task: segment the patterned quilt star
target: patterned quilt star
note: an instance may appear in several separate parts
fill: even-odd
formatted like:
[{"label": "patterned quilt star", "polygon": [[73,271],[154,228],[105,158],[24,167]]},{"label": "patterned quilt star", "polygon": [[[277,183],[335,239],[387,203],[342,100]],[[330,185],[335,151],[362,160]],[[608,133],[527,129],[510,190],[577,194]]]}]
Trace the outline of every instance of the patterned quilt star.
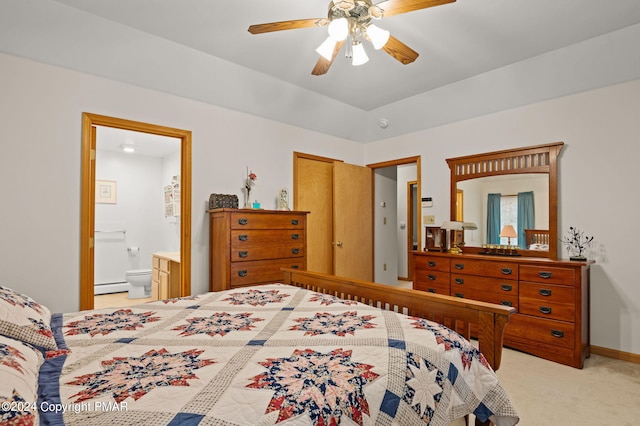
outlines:
[{"label": "patterned quilt star", "polygon": [[318,302],[322,305],[342,304],[347,306],[356,305],[358,302],[351,300],[341,299],[335,296],[328,294],[316,293],[308,299],[311,302]]},{"label": "patterned quilt star", "polygon": [[411,324],[418,329],[427,329],[434,333],[437,343],[443,345],[446,352],[454,348],[460,351],[463,368],[468,369],[474,359],[478,359],[486,368],[491,368],[483,354],[468,341],[458,333],[442,325],[422,318],[412,317],[411,319],[416,321]]},{"label": "patterned quilt star", "polygon": [[263,306],[269,303],[279,303],[283,302],[284,298],[290,296],[287,294],[280,294],[279,290],[266,290],[264,291],[252,289],[239,293],[233,293],[227,298],[221,300],[224,301],[229,301],[230,304],[237,305],[248,304],[254,306]]},{"label": "patterned quilt star", "polygon": [[65,332],[65,335],[71,335],[88,334],[92,337],[98,334],[105,335],[118,330],[126,330],[131,331],[143,327],[147,323],[158,321],[161,318],[152,316],[156,312],[133,313],[131,309],[120,309],[110,313],[99,313],[85,316],[84,319],[70,322],[63,326],[70,329]]},{"label": "patterned quilt star", "polygon": [[356,311],[338,313],[334,315],[329,313],[316,313],[314,317],[300,318],[294,320],[300,324],[292,326],[289,330],[305,331],[304,335],[310,335],[333,334],[337,336],[344,336],[348,334],[354,335],[355,330],[360,329],[365,329],[374,328],[375,324],[368,322],[375,317],[371,315],[358,316]]},{"label": "patterned quilt star", "polygon": [[414,407],[420,416],[430,415],[436,408],[437,403],[434,397],[442,392],[441,386],[437,383],[438,375],[438,371],[435,367],[430,371],[425,362],[421,357],[419,361],[419,366],[408,364],[413,377],[406,381],[407,386],[413,389],[414,393],[410,405]]},{"label": "patterned quilt star", "polygon": [[121,402],[129,397],[138,400],[156,387],[173,386],[189,386],[188,380],[199,379],[194,373],[194,370],[216,363],[210,359],[197,360],[197,358],[204,351],[193,349],[173,354],[164,349],[151,350],[139,357],[115,357],[110,360],[105,360],[100,363],[105,370],[79,376],[75,380],[65,383],[71,385],[87,386],[87,388],[71,396],[71,398],[77,397],[76,403],[104,395],[111,395],[116,402]]},{"label": "patterned quilt star", "polygon": [[248,331],[255,327],[252,323],[265,320],[260,318],[248,318],[253,314],[249,313],[243,313],[231,314],[224,312],[216,313],[208,317],[201,317],[187,318],[186,321],[190,324],[186,324],[173,328],[173,330],[182,330],[181,336],[191,336],[197,334],[205,334],[213,337],[217,335],[223,336],[232,331]]},{"label": "patterned quilt star", "polygon": [[0,286],[0,299],[14,306],[21,308],[30,308],[35,311],[43,315],[45,312],[42,306],[27,296],[22,295],[18,294],[11,290],[5,287]]},{"label": "patterned quilt star", "polygon": [[0,342],[0,365],[4,365],[17,371],[22,374],[24,374],[21,363],[16,359],[20,359],[26,362],[26,359],[21,351],[14,347]]},{"label": "patterned quilt star", "polygon": [[265,413],[278,412],[277,423],[306,413],[314,426],[339,425],[342,416],[347,416],[358,425],[363,425],[363,415],[370,415],[369,406],[363,391],[365,385],[377,379],[380,376],[372,371],[373,366],[356,362],[351,359],[352,350],[336,349],[326,354],[309,349],[302,350],[296,349],[289,358],[269,358],[259,364],[265,367],[267,371],[252,378],[248,388],[269,389],[274,392]]}]

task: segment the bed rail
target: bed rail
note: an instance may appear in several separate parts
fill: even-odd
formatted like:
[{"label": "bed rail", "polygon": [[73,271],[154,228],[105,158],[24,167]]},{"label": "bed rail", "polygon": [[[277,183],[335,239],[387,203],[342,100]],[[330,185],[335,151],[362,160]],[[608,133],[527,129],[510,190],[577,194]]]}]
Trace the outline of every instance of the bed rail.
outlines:
[{"label": "bed rail", "polygon": [[344,299],[353,300],[372,306],[438,322],[461,333],[468,340],[471,336],[472,324],[476,325],[479,348],[494,370],[500,368],[504,329],[515,309],[500,305],[407,289],[313,272],[282,268],[285,283],[321,293],[330,294]]}]

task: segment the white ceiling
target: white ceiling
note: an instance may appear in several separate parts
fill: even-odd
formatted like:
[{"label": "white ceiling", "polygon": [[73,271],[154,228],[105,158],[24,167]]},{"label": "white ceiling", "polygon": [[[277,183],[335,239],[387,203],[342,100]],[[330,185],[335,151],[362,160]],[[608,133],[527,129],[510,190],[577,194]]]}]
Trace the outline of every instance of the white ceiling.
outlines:
[{"label": "white ceiling", "polygon": [[[523,90],[522,99],[511,89],[507,102],[467,107],[467,117],[517,105],[640,77],[640,62],[636,41],[634,52],[608,52],[616,46],[603,47],[607,55],[624,55],[621,74],[613,73],[596,58],[580,58],[581,47],[590,42],[596,50],[598,37],[634,26],[623,35],[635,37],[640,19],[640,0],[466,0],[386,18],[376,23],[420,54],[414,63],[403,65],[382,51],[374,51],[371,45],[365,46],[371,61],[355,68],[340,53],[327,74],[317,77],[310,74],[318,56],[314,49],[326,38],[326,28],[308,28],[253,35],[246,30],[252,24],[326,16],[328,0],[135,0],[0,0],[0,50],[100,75],[181,95],[366,143],[454,120],[465,108],[452,108],[446,117],[441,110],[443,92],[463,89],[475,78],[501,82],[500,73],[505,70],[517,72],[548,90]],[[558,63],[580,74],[576,82],[554,81],[556,70],[544,72],[548,64]],[[390,120],[389,130],[362,130],[382,118]],[[596,71],[583,73],[583,61],[594,61]],[[173,72],[167,58],[181,61],[180,72]],[[555,52],[567,52],[566,58],[558,62]],[[84,44],[91,47],[84,55],[77,54]],[[424,108],[427,117],[416,115],[414,110]],[[182,81],[171,81],[170,71],[180,77]],[[224,90],[233,90],[235,97],[222,95]],[[609,63],[619,61],[617,57],[604,60]],[[546,81],[535,82],[536,74]]]}]

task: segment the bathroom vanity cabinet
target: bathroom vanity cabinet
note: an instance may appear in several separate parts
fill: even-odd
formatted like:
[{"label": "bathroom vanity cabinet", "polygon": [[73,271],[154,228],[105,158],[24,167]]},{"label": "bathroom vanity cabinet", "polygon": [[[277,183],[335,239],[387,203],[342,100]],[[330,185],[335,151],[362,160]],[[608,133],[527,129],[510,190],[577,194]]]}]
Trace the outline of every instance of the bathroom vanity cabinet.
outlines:
[{"label": "bathroom vanity cabinet", "polygon": [[157,252],[152,254],[152,296],[153,300],[162,300],[170,298],[180,297],[180,252]]}]

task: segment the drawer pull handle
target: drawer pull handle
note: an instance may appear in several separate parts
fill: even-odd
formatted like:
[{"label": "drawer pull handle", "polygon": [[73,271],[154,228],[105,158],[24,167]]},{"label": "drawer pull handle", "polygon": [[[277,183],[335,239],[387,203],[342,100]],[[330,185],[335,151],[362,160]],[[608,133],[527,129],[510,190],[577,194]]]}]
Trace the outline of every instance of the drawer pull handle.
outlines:
[{"label": "drawer pull handle", "polygon": [[501,271],[501,273],[505,275],[509,275],[512,274],[513,271],[512,268],[502,268]]},{"label": "drawer pull handle", "polygon": [[298,269],[299,267],[299,265],[295,264],[297,265],[291,265],[291,268],[294,269]]},{"label": "drawer pull handle", "polygon": [[539,293],[542,296],[547,296],[545,297],[551,296],[552,292],[552,290],[545,289],[541,289],[540,288]]},{"label": "drawer pull handle", "polygon": [[292,248],[292,254],[298,254],[300,253],[300,249],[298,248]]},{"label": "drawer pull handle", "polygon": [[455,293],[454,295],[455,297],[464,298],[464,294],[460,293]]},{"label": "drawer pull handle", "polygon": [[505,291],[512,291],[512,286],[507,284],[502,284],[501,287],[502,290]]},{"label": "drawer pull handle", "polygon": [[248,257],[248,251],[240,251],[238,254],[240,258],[244,258]]},{"label": "drawer pull handle", "polygon": [[540,271],[539,274],[540,278],[547,279],[551,278],[552,276],[552,272],[542,271]]},{"label": "drawer pull handle", "polygon": [[540,313],[547,314],[551,314],[552,312],[552,308],[550,307],[541,306],[539,309]]},{"label": "drawer pull handle", "polygon": [[427,263],[429,267],[434,267],[436,266],[436,262],[434,261],[428,261],[428,263]]},{"label": "drawer pull handle", "polygon": [[564,332],[559,330],[551,330],[551,335],[554,337],[559,338],[563,338],[564,336]]},{"label": "drawer pull handle", "polygon": [[506,306],[512,307],[510,306],[512,306],[512,302],[508,301],[501,301],[501,305]]},{"label": "drawer pull handle", "polygon": [[238,218],[238,224],[242,225],[246,225],[248,223],[248,219],[244,218],[240,218],[239,220]]},{"label": "drawer pull handle", "polygon": [[298,219],[292,219],[291,222],[292,225],[298,225],[299,223]]},{"label": "drawer pull handle", "polygon": [[248,239],[248,235],[244,234],[242,234],[238,236],[238,239],[241,241],[247,241]]},{"label": "drawer pull handle", "polygon": [[298,240],[299,238],[299,234],[295,233],[297,234],[292,234],[291,237],[293,240]]},{"label": "drawer pull handle", "polygon": [[437,277],[436,276],[432,274],[428,274],[427,277],[428,279],[433,281],[436,280]]},{"label": "drawer pull handle", "polygon": [[460,285],[464,284],[464,279],[462,278],[455,278],[455,280],[454,280],[456,284],[460,284]]},{"label": "drawer pull handle", "polygon": [[248,273],[248,271],[246,270],[239,270],[238,272],[238,276],[242,277],[246,277]]},{"label": "drawer pull handle", "polygon": [[456,262],[455,267],[457,270],[461,270],[464,269],[464,264],[457,263]]},{"label": "drawer pull handle", "polygon": [[433,288],[428,288],[428,292],[431,293],[436,293],[436,290]]}]

